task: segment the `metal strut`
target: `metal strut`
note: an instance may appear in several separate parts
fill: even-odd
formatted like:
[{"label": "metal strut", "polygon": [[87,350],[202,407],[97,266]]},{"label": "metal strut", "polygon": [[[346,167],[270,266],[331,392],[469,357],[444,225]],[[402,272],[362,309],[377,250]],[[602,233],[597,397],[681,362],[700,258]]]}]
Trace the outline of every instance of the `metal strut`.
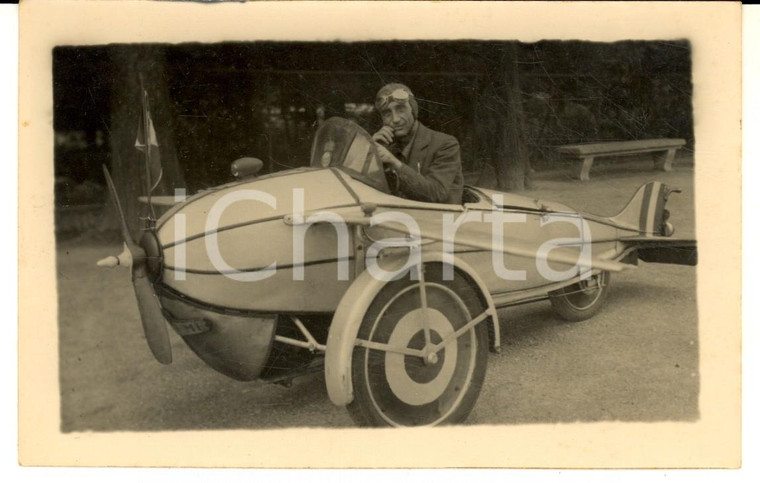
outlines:
[{"label": "metal strut", "polygon": [[274,339],[279,342],[302,348],[307,349],[311,352],[319,351],[324,352],[326,351],[326,346],[320,343],[315,339],[302,322],[301,320],[294,316],[289,316],[289,317],[300,331],[306,340],[304,341],[291,338],[285,336],[275,335]]}]

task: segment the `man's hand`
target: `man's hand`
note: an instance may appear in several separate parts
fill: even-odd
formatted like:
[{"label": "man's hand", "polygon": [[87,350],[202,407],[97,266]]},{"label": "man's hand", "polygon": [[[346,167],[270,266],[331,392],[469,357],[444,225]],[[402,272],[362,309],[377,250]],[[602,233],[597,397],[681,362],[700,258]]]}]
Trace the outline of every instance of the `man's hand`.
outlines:
[{"label": "man's hand", "polygon": [[394,140],[394,136],[393,129],[388,126],[384,126],[376,132],[372,137],[373,141],[384,145],[388,146],[392,144]]},{"label": "man's hand", "polygon": [[396,158],[386,147],[381,144],[376,142],[376,147],[379,158],[382,163],[397,168],[402,165],[401,161]]}]

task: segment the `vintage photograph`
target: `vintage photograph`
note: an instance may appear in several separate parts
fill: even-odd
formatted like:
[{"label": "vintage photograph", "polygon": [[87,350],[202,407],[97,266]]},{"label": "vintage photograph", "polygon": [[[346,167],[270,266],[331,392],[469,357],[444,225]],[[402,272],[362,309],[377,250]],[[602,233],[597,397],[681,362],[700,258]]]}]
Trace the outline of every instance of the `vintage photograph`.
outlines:
[{"label": "vintage photograph", "polygon": [[268,37],[166,40],[158,36],[56,39],[49,48],[49,163],[54,267],[55,408],[59,435],[91,437],[200,434],[229,430],[274,434],[296,430],[350,430],[353,435],[389,427],[388,438],[412,428],[516,431],[562,424],[684,425],[697,427],[713,416],[704,399],[711,382],[712,340],[704,340],[705,304],[718,293],[704,294],[702,250],[715,245],[704,229],[706,185],[698,174],[716,168],[716,159],[699,154],[713,141],[697,128],[704,119],[697,108],[705,49],[690,35],[568,38],[543,34],[534,38],[503,36]]},{"label": "vintage photograph", "polygon": [[[696,420],[699,416],[698,315],[696,311],[691,52],[689,41],[567,42],[249,42],[165,45],[58,46],[53,53],[56,219],[62,431],[437,425],[441,424],[518,424],[527,422]],[[372,246],[395,280],[379,281],[371,269]],[[446,221],[459,229],[447,237]]]}]

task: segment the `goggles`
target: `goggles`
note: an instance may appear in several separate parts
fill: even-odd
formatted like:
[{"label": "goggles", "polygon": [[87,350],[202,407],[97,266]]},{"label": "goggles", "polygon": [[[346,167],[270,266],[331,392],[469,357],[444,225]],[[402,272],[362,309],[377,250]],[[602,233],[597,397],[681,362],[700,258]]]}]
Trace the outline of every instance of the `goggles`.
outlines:
[{"label": "goggles", "polygon": [[393,91],[393,92],[388,95],[377,98],[376,104],[380,107],[384,107],[393,102],[408,102],[411,96],[406,90],[400,88]]}]

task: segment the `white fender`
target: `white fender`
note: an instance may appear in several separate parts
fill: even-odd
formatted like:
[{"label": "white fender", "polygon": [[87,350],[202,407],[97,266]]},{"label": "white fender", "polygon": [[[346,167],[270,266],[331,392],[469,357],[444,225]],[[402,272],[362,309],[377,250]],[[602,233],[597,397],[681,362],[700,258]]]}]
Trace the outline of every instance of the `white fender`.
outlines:
[{"label": "white fender", "polygon": [[[353,352],[361,323],[371,304],[387,282],[377,279],[365,269],[351,285],[342,298],[333,317],[327,340],[325,359],[325,375],[327,391],[330,399],[335,405],[344,406],[350,403],[354,397],[351,377]],[[500,345],[500,337],[497,311],[486,285],[469,265],[454,255],[453,262],[455,268],[467,274],[477,285],[486,302],[494,334],[491,349],[498,352]],[[433,252],[422,254],[423,263],[444,261],[441,253]],[[403,256],[394,266],[384,267],[389,271],[401,268],[406,261]]]}]

